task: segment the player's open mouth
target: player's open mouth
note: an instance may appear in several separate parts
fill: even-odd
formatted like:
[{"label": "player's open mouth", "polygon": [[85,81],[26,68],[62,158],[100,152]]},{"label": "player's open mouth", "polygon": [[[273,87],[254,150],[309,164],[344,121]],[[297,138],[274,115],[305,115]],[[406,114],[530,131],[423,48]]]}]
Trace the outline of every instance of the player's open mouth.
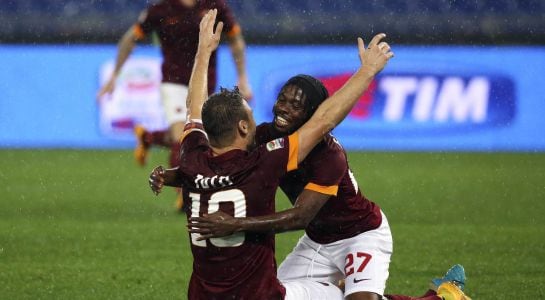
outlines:
[{"label": "player's open mouth", "polygon": [[280,128],[283,128],[289,126],[289,122],[284,117],[280,116],[276,116],[275,119],[275,125]]}]

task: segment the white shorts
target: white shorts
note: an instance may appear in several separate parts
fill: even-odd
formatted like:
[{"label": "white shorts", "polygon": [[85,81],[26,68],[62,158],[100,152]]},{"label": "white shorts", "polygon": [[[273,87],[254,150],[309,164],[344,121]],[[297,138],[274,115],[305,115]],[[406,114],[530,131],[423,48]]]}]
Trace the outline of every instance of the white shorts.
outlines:
[{"label": "white shorts", "polygon": [[186,101],[188,94],[188,87],[184,85],[171,83],[161,83],[160,88],[161,98],[166,117],[167,124],[169,125],[180,122],[185,123],[186,119],[187,109],[186,105]]},{"label": "white shorts", "polygon": [[286,290],[286,295],[284,300],[332,300],[338,299],[340,300],[344,299],[343,293],[338,287],[333,284],[326,282],[320,282],[312,280],[305,279],[301,280],[281,282]]},{"label": "white shorts", "polygon": [[341,279],[345,278],[345,296],[362,291],[383,295],[387,279],[389,275],[389,264],[393,249],[393,243],[390,228],[386,217],[382,212],[382,223],[377,229],[365,232],[351,238],[338,241],[328,244],[319,244],[313,241],[305,234],[295,247],[278,268],[278,277],[282,282],[306,279],[336,283]]}]

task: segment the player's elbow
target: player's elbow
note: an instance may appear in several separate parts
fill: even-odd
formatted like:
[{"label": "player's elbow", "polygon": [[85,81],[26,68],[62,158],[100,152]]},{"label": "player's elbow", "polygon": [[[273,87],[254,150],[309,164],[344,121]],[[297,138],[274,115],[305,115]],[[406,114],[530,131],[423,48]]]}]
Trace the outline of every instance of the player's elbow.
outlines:
[{"label": "player's elbow", "polygon": [[301,218],[301,220],[300,220],[298,225],[298,229],[304,229],[308,226],[312,219],[313,218]]},{"label": "player's elbow", "polygon": [[291,221],[289,225],[283,228],[284,229],[280,232],[287,231],[301,230],[306,229],[306,228],[309,223],[309,222],[299,219],[298,219]]},{"label": "player's elbow", "polygon": [[321,129],[321,134],[324,135],[334,129],[337,124],[335,119],[330,116],[332,115],[328,115],[324,114],[325,115],[321,115],[317,121],[318,126],[317,127]]},{"label": "player's elbow", "polygon": [[280,232],[290,231],[297,230],[305,229],[310,222],[311,218],[309,219],[303,210],[298,207],[294,207],[285,212],[286,214],[282,218],[282,220],[275,229],[275,231]]},{"label": "player's elbow", "polygon": [[298,214],[296,214],[294,220],[293,224],[294,230],[296,230],[305,229],[311,221],[313,217],[313,215],[312,215],[301,209],[300,209]]}]

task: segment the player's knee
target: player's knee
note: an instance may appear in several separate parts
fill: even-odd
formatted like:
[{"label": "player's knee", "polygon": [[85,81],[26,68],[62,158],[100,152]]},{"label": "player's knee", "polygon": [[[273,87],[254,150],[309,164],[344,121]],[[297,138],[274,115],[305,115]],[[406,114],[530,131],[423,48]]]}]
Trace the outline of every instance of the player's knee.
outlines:
[{"label": "player's knee", "polygon": [[355,292],[357,293],[353,293],[345,297],[346,300],[381,300],[382,298],[378,294],[370,292]]}]

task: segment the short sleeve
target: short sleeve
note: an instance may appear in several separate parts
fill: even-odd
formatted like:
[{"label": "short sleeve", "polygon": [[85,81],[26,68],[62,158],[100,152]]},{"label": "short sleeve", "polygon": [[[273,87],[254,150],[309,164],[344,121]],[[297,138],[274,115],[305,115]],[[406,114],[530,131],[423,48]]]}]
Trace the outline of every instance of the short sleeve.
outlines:
[{"label": "short sleeve", "polygon": [[180,140],[182,153],[186,153],[200,149],[205,150],[209,148],[209,144],[208,137],[203,127],[202,122],[193,120],[185,125],[183,134]]},{"label": "short sleeve", "polygon": [[133,28],[135,34],[138,39],[142,39],[153,31],[158,27],[158,18],[154,15],[156,15],[155,11],[152,7],[143,11],[142,11],[136,23]]},{"label": "short sleeve", "polygon": [[288,158],[286,169],[287,172],[297,169],[298,165],[298,132],[295,132],[295,133],[289,136],[288,139],[289,143]]},{"label": "short sleeve", "polygon": [[259,146],[257,150],[259,154],[259,160],[256,165],[259,165],[263,172],[269,174],[271,180],[274,178],[278,179],[289,171],[297,169],[298,139],[298,134],[297,132],[289,136],[278,138],[268,142]]},{"label": "short sleeve", "polygon": [[283,136],[284,134],[281,133],[273,129],[273,125],[270,123],[263,123],[259,125],[258,125],[256,129],[256,131],[255,140],[257,145],[263,144],[272,140]]},{"label": "short sleeve", "polygon": [[228,37],[232,37],[237,35],[241,33],[241,28],[239,24],[238,24],[232,11],[225,1],[226,0],[216,0],[216,7],[218,10],[218,20],[224,22],[224,31]]},{"label": "short sleeve", "polygon": [[342,148],[324,148],[307,158],[307,165],[309,168],[309,181],[305,188],[305,189],[310,190],[324,194],[333,196],[337,195],[339,184],[345,175],[347,168],[347,163],[345,154]]}]

